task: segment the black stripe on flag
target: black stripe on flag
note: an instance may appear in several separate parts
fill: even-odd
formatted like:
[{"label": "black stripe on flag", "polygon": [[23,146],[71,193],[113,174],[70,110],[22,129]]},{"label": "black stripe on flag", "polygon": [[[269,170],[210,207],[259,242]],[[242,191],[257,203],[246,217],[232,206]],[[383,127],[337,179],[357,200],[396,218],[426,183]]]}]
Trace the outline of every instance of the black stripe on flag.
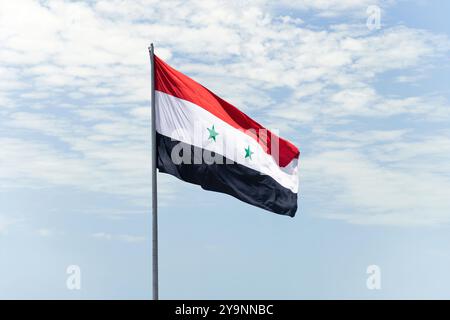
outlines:
[{"label": "black stripe on flag", "polygon": [[[235,162],[231,163],[224,158],[223,164],[208,164],[203,161],[194,161],[194,156],[203,155],[203,149],[174,140],[166,136],[157,133],[157,143],[158,165],[159,172],[170,174],[184,181],[199,185],[204,189],[228,194],[245,202],[278,214],[294,217],[297,209],[297,194],[286,188],[281,185],[270,176],[264,175],[257,171]],[[184,144],[182,150],[188,150],[190,147],[190,163],[175,164],[171,159],[172,149],[180,143]]]}]

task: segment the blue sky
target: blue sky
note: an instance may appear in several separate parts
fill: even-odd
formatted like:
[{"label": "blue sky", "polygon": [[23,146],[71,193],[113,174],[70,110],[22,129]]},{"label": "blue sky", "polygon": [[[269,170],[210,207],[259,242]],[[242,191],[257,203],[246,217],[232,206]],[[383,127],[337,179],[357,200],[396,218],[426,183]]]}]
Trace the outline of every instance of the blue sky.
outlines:
[{"label": "blue sky", "polygon": [[[259,298],[263,299],[358,298],[449,298],[450,149],[450,63],[450,24],[447,17],[450,3],[442,1],[350,1],[169,1],[3,1],[0,5],[0,284],[0,298],[126,298],[151,299],[150,202],[150,70],[147,47],[153,41],[158,55],[176,68],[188,74],[259,121],[295,143],[301,149],[299,211],[294,219],[265,212],[225,195],[205,191],[167,176],[159,175],[160,223],[160,297],[164,299],[200,299]],[[81,290],[67,290],[67,266],[78,265],[81,269]],[[367,266],[380,266],[382,290],[367,290]],[[381,10],[381,29],[369,30],[366,25],[368,5],[377,5]]]}]

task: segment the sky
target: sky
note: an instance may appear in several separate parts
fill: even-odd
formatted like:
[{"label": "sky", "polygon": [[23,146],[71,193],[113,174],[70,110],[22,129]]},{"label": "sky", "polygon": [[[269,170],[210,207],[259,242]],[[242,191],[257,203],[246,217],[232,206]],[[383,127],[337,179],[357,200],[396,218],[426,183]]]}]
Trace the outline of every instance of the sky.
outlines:
[{"label": "sky", "polygon": [[[160,273],[160,299],[450,299],[450,231],[450,29],[448,1],[314,0],[279,1],[263,0],[158,1],[150,0],[124,1],[52,1],[0,0],[0,299],[151,299],[151,274],[150,67],[147,46],[153,41],[157,55],[175,68],[198,81],[264,125],[293,142],[301,150],[298,212],[295,218],[284,217],[253,207],[226,195],[206,191],[163,174],[158,174]],[[381,286],[375,290],[369,289],[367,267],[378,266]],[[68,286],[68,266],[79,266],[80,287]],[[373,8],[379,9],[380,24],[374,28],[373,21]]]}]

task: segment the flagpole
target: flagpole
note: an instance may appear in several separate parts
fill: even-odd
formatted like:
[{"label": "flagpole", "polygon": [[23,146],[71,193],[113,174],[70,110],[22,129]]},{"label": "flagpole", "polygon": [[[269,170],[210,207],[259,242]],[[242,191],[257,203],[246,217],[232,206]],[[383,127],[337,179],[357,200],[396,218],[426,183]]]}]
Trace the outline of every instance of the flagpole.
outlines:
[{"label": "flagpole", "polygon": [[153,43],[151,43],[149,49],[151,64],[151,125],[152,159],[152,168],[151,166],[152,174],[152,284],[153,300],[159,300],[158,293],[158,228],[157,205],[157,176],[156,163],[157,159],[156,146],[156,125],[155,94],[155,74],[154,51]]}]

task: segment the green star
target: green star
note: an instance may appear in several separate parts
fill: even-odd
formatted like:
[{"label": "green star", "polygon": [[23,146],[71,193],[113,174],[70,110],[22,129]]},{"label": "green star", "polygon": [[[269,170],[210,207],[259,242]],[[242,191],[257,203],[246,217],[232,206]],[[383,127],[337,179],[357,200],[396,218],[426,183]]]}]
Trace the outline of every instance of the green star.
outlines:
[{"label": "green star", "polygon": [[251,160],[252,158],[251,157],[254,152],[253,153],[250,149],[250,146],[247,147],[249,148],[245,148],[245,158],[249,158]]},{"label": "green star", "polygon": [[215,129],[213,124],[211,129],[209,128],[206,129],[209,131],[209,135],[208,139],[214,139],[212,140],[216,141],[216,136],[219,135],[215,130]]}]

